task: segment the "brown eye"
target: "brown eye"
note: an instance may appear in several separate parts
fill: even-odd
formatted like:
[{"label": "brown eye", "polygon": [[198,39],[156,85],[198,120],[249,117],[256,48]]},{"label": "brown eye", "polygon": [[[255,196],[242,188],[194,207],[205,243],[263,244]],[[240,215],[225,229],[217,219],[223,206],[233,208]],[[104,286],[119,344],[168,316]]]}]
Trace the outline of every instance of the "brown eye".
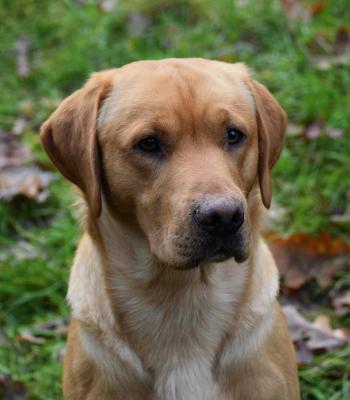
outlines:
[{"label": "brown eye", "polygon": [[163,154],[163,147],[159,139],[155,136],[148,136],[139,141],[135,146],[136,150],[140,151],[144,153],[150,153],[150,155],[159,155]]},{"label": "brown eye", "polygon": [[226,132],[226,141],[229,146],[235,146],[242,142],[245,139],[246,135],[242,132],[239,130],[235,128],[228,128]]}]

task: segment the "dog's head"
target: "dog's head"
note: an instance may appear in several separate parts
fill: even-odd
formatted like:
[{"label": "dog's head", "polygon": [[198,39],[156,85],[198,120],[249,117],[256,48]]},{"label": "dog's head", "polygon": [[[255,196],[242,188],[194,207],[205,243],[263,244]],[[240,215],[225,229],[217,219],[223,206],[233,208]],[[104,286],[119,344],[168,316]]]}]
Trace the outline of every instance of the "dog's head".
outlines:
[{"label": "dog's head", "polygon": [[121,68],[94,74],[84,87],[66,99],[42,127],[41,136],[42,142],[51,159],[65,177],[78,186],[84,194],[92,217],[99,218],[102,192],[115,218],[143,232],[155,257],[163,264],[176,268],[191,268],[205,262],[218,262],[233,257],[240,263],[248,257],[252,223],[261,203],[268,209],[271,199],[270,170],[277,160],[282,148],[286,119],[285,113],[265,87],[250,78],[243,64],[230,64],[199,59],[169,60],[137,62]]}]

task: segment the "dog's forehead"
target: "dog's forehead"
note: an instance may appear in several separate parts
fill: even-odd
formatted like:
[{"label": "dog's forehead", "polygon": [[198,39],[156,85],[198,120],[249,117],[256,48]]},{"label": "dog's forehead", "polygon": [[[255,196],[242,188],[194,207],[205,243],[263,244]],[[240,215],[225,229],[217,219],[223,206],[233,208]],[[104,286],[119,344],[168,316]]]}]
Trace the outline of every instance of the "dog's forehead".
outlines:
[{"label": "dog's forehead", "polygon": [[215,104],[220,105],[236,106],[252,115],[255,113],[255,105],[253,97],[245,82],[249,79],[249,73],[242,63],[232,64],[201,59],[167,59],[158,61],[142,61],[129,64],[116,71],[112,88],[100,111],[99,123],[103,125],[109,123],[117,115],[131,115],[156,112],[158,110],[167,110],[188,112],[190,108],[198,107],[205,110]]}]

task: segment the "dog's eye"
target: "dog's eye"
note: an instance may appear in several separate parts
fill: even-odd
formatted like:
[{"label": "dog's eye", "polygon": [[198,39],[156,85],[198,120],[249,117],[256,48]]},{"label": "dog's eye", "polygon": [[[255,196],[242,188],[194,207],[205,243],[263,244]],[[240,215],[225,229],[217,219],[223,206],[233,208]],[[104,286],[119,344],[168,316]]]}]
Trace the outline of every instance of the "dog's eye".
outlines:
[{"label": "dog's eye", "polygon": [[229,146],[235,146],[242,142],[245,139],[246,135],[242,132],[236,128],[228,128],[226,132],[226,141]]},{"label": "dog's eye", "polygon": [[149,136],[141,140],[136,144],[136,148],[141,151],[146,153],[159,154],[163,152],[162,146],[158,138],[154,136]]}]

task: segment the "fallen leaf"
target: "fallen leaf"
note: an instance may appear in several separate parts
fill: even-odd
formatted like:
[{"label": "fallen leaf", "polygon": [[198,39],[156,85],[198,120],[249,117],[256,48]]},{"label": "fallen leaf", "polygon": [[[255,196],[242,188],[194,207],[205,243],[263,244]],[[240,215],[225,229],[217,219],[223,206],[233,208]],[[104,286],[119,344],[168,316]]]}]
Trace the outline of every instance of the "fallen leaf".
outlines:
[{"label": "fallen leaf", "polygon": [[328,316],[324,314],[321,314],[317,316],[314,322],[314,325],[327,332],[330,333],[332,332],[332,329],[329,317]]},{"label": "fallen leaf", "polygon": [[308,43],[307,48],[308,46],[309,53],[312,55],[329,55],[333,54],[333,44],[329,40],[327,36],[326,38],[323,32],[317,32],[311,39]]},{"label": "fallen leaf", "polygon": [[328,137],[335,138],[339,138],[343,136],[344,136],[344,131],[340,129],[334,128],[327,128],[326,130],[326,134]]},{"label": "fallen leaf", "polygon": [[23,382],[17,380],[13,380],[11,376],[7,374],[0,374],[0,393],[2,396],[1,398],[4,400],[24,400],[28,399],[29,394],[27,388]]},{"label": "fallen leaf", "polygon": [[116,8],[117,4],[116,0],[105,0],[101,2],[100,5],[101,10],[106,13],[114,11]]},{"label": "fallen leaf", "polygon": [[317,33],[309,43],[308,47],[310,55],[309,57],[311,62],[317,69],[325,71],[329,70],[334,67],[340,67],[349,65],[350,61],[350,47],[349,32],[346,26],[341,26],[338,30],[333,41],[331,41],[325,37],[322,33]]},{"label": "fallen leaf", "polygon": [[33,344],[43,344],[47,341],[44,338],[35,336],[33,335],[29,332],[25,331],[26,332],[22,332],[18,337],[19,340],[25,342],[27,342]]},{"label": "fallen leaf", "polygon": [[68,322],[66,319],[58,317],[52,320],[46,322],[35,324],[32,328],[37,331],[48,332],[57,332],[55,333],[66,335],[68,332]]},{"label": "fallen leaf", "polygon": [[0,172],[0,199],[7,201],[10,201],[18,196],[22,196],[40,203],[44,202],[50,193],[46,189],[50,181],[52,181],[54,177],[53,173],[43,171],[38,167],[34,165],[25,165],[23,166],[18,166],[3,168]]},{"label": "fallen leaf", "polygon": [[326,7],[326,1],[322,1],[322,0],[320,1],[311,3],[308,7],[308,9],[311,15],[314,16],[322,12]]},{"label": "fallen leaf", "polygon": [[286,130],[286,135],[289,136],[293,137],[297,136],[301,136],[303,134],[304,128],[302,125],[298,125],[290,123],[288,123]]},{"label": "fallen leaf", "polygon": [[306,127],[304,133],[305,138],[312,140],[318,139],[321,135],[323,126],[323,122],[321,119],[317,119]]},{"label": "fallen leaf", "polygon": [[311,62],[317,69],[325,71],[329,70],[334,67],[341,66],[348,66],[350,63],[350,52],[342,54],[340,54],[335,56],[331,55],[314,55],[309,58]]},{"label": "fallen leaf", "polygon": [[18,76],[22,77],[26,77],[30,74],[31,70],[29,60],[29,53],[31,45],[31,43],[30,39],[26,37],[21,37],[23,38],[18,38],[15,43],[15,47],[17,52],[17,59],[16,57],[17,65],[17,72]]},{"label": "fallen leaf", "polygon": [[349,267],[350,263],[350,247],[343,239],[333,239],[327,232],[322,232],[317,235],[299,234],[295,234],[289,237],[281,237],[270,231],[267,235],[267,241],[274,256],[282,278],[282,287],[294,290],[298,289],[311,280],[315,278],[319,285],[323,287],[329,286],[332,282],[334,275],[340,270]]},{"label": "fallen leaf", "polygon": [[313,353],[303,341],[299,341],[295,346],[296,355],[298,364],[301,365],[307,365],[312,363],[313,357]]},{"label": "fallen leaf", "polygon": [[336,214],[330,215],[330,221],[335,224],[337,225],[341,225],[350,224],[350,209],[349,212],[345,212],[344,214]]},{"label": "fallen leaf", "polygon": [[350,343],[348,332],[343,329],[339,329],[333,330],[330,323],[329,317],[325,315],[319,315],[313,323],[306,320],[297,310],[293,305],[287,305],[282,307],[287,322],[288,328],[297,350],[297,356],[300,355],[298,359],[298,363],[309,363],[312,359],[311,357],[314,353],[322,351],[330,351],[347,344]]},{"label": "fallen leaf", "polygon": [[23,117],[18,117],[20,118],[17,118],[12,128],[11,133],[18,136],[22,134],[28,123],[27,119]]},{"label": "fallen leaf", "polygon": [[337,54],[342,54],[349,50],[350,41],[349,32],[348,28],[345,26],[341,26],[337,31],[334,42],[334,52]]},{"label": "fallen leaf", "polygon": [[311,15],[310,10],[305,7],[300,1],[296,0],[282,0],[282,5],[284,12],[287,17],[289,21],[298,21],[300,20],[306,22],[310,20]]},{"label": "fallen leaf", "polygon": [[39,248],[36,246],[34,246],[28,242],[23,240],[19,240],[9,251],[10,253],[14,255],[17,261],[34,259],[39,257]]},{"label": "fallen leaf", "polygon": [[337,315],[344,315],[349,312],[350,312],[350,290],[348,290],[348,291],[337,296],[333,299],[333,306]]},{"label": "fallen leaf", "polygon": [[333,61],[331,57],[317,56],[313,56],[311,57],[310,58],[311,62],[318,70],[322,71],[326,71],[330,70],[333,66]]},{"label": "fallen leaf", "polygon": [[56,177],[53,173],[41,170],[38,166],[34,164],[35,158],[29,148],[19,142],[15,135],[7,134],[3,133],[0,137],[0,200],[10,201],[18,196],[23,196],[29,199],[40,203],[45,201],[49,194],[47,188],[49,183]]},{"label": "fallen leaf", "polygon": [[13,135],[5,133],[1,133],[0,138],[0,170],[5,167],[22,165],[25,163],[31,162],[35,159],[29,148],[19,142],[17,138]]}]

